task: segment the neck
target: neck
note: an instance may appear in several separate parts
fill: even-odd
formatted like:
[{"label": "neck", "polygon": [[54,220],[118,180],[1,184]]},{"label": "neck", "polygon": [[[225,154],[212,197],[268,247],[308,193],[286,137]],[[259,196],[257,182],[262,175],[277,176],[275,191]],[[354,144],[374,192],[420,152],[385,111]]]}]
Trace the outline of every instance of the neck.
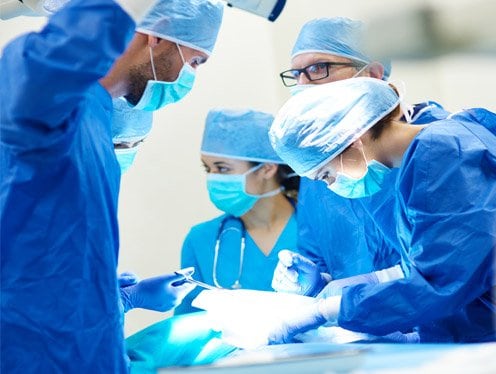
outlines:
[{"label": "neck", "polygon": [[294,210],[290,202],[280,193],[274,196],[259,199],[251,210],[243,216],[241,218],[247,230],[265,229],[270,230],[273,226],[277,225],[282,221],[286,222],[292,214]]},{"label": "neck", "polygon": [[114,63],[107,75],[100,80],[100,84],[107,90],[112,97],[118,97],[128,95],[130,87],[129,72],[131,66],[148,61],[149,57],[147,43],[147,36],[138,32],[137,32],[128,45],[127,49],[125,51]]},{"label": "neck", "polygon": [[106,89],[113,98],[124,96],[128,93],[128,89],[129,85],[127,79],[127,77],[122,74],[122,70],[119,65],[119,60],[116,63],[108,74],[100,80],[100,84]]},{"label": "neck", "polygon": [[426,125],[413,125],[399,121],[393,121],[391,124],[377,140],[371,141],[372,145],[372,158],[390,167],[400,167],[404,154],[413,140],[422,129],[426,127]]}]

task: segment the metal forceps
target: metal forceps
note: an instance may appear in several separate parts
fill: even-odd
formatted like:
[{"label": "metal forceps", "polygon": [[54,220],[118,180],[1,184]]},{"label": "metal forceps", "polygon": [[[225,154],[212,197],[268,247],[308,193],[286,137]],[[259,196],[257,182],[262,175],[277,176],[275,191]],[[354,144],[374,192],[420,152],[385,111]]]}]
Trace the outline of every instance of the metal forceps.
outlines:
[{"label": "metal forceps", "polygon": [[184,281],[187,282],[191,283],[203,288],[210,290],[222,289],[222,288],[210,285],[206,283],[196,280],[192,278],[192,274],[194,273],[194,268],[192,267],[188,267],[190,268],[181,269],[177,271],[175,271],[175,274],[182,275],[185,277]]}]

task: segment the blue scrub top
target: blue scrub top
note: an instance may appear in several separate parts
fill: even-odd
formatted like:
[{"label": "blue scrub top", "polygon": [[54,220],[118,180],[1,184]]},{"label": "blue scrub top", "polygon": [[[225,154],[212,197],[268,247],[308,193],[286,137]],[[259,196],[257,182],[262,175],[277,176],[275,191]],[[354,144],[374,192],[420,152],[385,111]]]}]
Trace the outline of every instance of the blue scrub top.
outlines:
[{"label": "blue scrub top", "polygon": [[[370,197],[359,199],[346,199],[327,189],[326,184],[320,181],[315,181],[305,178],[301,178],[297,209],[298,229],[298,251],[318,265],[321,272],[329,273],[335,280],[386,268],[398,264],[400,257],[398,253],[400,243],[390,232],[395,230],[395,223],[391,211],[394,204],[394,186],[398,169],[388,175],[382,190]],[[449,114],[437,103],[429,101],[415,105],[412,119],[413,123],[420,124],[430,123],[435,120],[446,118]],[[383,225],[375,225],[375,219],[379,214],[384,220]],[[371,218],[370,212],[375,212]]]},{"label": "blue scrub top", "polygon": [[[184,242],[181,255],[181,268],[194,266],[196,270],[193,278],[214,286],[213,273],[215,245],[222,222],[224,222],[219,248],[216,277],[221,287],[230,288],[238,278],[240,259],[241,234],[244,230],[239,219],[229,216],[223,215],[214,219],[195,226],[189,232]],[[297,245],[297,224],[295,214],[293,214],[269,254],[265,255],[253,240],[246,230],[245,235],[245,251],[240,281],[242,289],[267,290],[273,291],[271,285],[274,270],[278,262],[278,252],[283,249],[295,250]],[[198,287],[189,294],[180,306],[176,308],[175,313],[180,314],[200,310],[190,306],[191,302],[202,289]]]},{"label": "blue scrub top", "polygon": [[117,202],[120,176],[120,170],[114,154],[111,136],[112,101],[108,93],[98,82],[121,54],[134,33],[135,23],[113,0],[73,0],[58,13],[52,16],[40,32],[27,34],[16,39],[5,48],[0,63],[1,88],[0,93],[0,137],[1,291],[1,372],[44,373],[67,372],[92,372],[120,373],[127,371],[123,340],[122,321],[116,277],[118,250]]},{"label": "blue scrub top", "polygon": [[351,330],[382,335],[398,330],[405,331],[417,325],[421,342],[476,342],[496,340],[496,305],[492,291],[496,283],[494,277],[494,258],[496,250],[496,114],[483,109],[473,109],[431,124],[420,132],[410,145],[403,158],[396,185],[394,216],[397,223],[396,234],[400,241],[403,267],[406,275],[405,279],[378,285],[359,285],[347,288],[343,292],[339,322],[340,326]]}]

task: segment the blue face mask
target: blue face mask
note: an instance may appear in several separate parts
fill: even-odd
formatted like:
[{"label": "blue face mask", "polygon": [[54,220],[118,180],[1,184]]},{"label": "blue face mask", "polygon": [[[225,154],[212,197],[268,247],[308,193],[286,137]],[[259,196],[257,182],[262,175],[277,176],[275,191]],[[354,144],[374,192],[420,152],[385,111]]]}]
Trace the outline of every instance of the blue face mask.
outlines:
[{"label": "blue face mask", "polygon": [[126,173],[134,161],[135,157],[137,153],[137,147],[132,147],[134,148],[126,148],[114,149],[117,159],[121,169],[121,174]]},{"label": "blue face mask", "polygon": [[303,85],[297,85],[289,87],[291,97],[292,96],[294,96],[299,93],[309,88],[314,87],[317,85],[309,84],[305,84]]},{"label": "blue face mask", "polygon": [[150,53],[152,69],[155,80],[149,80],[141,98],[134,108],[137,109],[149,111],[155,111],[169,104],[177,102],[183,98],[186,94],[190,92],[194,84],[196,74],[194,69],[188,64],[185,61],[179,46],[177,46],[183,62],[183,66],[176,80],[172,82],[158,81],[156,76],[151,47],[150,49]]},{"label": "blue face mask", "polygon": [[373,195],[381,189],[385,178],[391,169],[376,160],[373,160],[367,164],[367,170],[364,176],[360,178],[353,178],[341,172],[342,173],[337,172],[336,181],[327,187],[340,196],[351,199],[365,197]]},{"label": "blue face mask", "polygon": [[207,188],[211,201],[218,209],[223,211],[236,217],[240,217],[252,209],[255,204],[260,198],[272,196],[280,192],[280,188],[261,195],[251,195],[246,192],[246,176],[263,166],[263,163],[248,170],[246,173],[233,175],[225,174],[207,174]]}]

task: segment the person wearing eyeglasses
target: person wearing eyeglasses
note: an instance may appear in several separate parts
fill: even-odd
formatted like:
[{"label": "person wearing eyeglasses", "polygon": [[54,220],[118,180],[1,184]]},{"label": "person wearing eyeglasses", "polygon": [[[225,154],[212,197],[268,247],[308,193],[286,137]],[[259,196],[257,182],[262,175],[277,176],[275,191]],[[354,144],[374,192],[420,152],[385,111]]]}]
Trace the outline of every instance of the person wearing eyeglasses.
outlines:
[{"label": "person wearing eyeglasses", "polygon": [[[181,267],[195,267],[195,279],[217,287],[236,289],[272,290],[271,286],[272,276],[278,260],[278,253],[281,249],[288,248],[296,249],[297,226],[294,206],[299,183],[299,179],[290,168],[283,164],[273,150],[268,139],[268,131],[274,117],[270,114],[250,109],[233,109],[217,108],[210,111],[206,119],[201,148],[201,159],[207,175],[207,188],[210,200],[218,209],[224,212],[221,216],[195,226],[189,232],[184,242],[181,254]],[[202,289],[198,288],[186,297],[181,305],[175,309],[175,315],[199,310],[190,306],[191,302]]]},{"label": "person wearing eyeglasses", "polygon": [[419,342],[496,342],[495,258],[496,252],[496,114],[483,108],[467,109],[421,126],[412,125],[401,118],[401,101],[395,88],[383,81],[367,78],[357,78],[333,83],[310,90],[290,99],[278,113],[270,132],[272,143],[278,155],[300,175],[323,181],[329,189],[346,199],[352,199],[350,192],[356,188],[374,196],[381,191],[391,173],[395,170],[394,204],[388,207],[396,223],[393,234],[398,240],[404,278],[378,284],[360,284],[345,288],[340,296],[329,296],[325,287],[318,297],[318,306],[283,317],[279,326],[275,326],[270,337],[274,343],[287,341],[295,334],[329,322],[354,331],[382,336],[396,330],[405,331],[418,327]]},{"label": "person wearing eyeglasses", "polygon": [[[298,254],[291,251],[280,251],[280,260],[274,274],[273,288],[279,291],[314,296],[333,278],[337,294],[346,285],[363,282],[380,282],[404,276],[398,266],[399,256],[395,249],[399,247],[398,240],[388,240],[387,230],[393,230],[395,225],[387,211],[392,203],[392,192],[394,185],[394,177],[390,175],[381,191],[372,197],[368,191],[352,190],[354,200],[346,199],[326,189],[324,183],[306,178],[301,179],[297,209],[298,221]],[[314,19],[306,23],[299,33],[291,54],[291,69],[279,73],[283,83],[295,95],[323,84],[358,77],[368,77],[380,80],[388,80],[391,69],[390,63],[377,61],[365,53],[362,45],[365,29],[361,22],[342,17]],[[421,124],[437,119],[445,118],[449,113],[436,103],[430,101],[415,105],[405,111],[411,123]],[[378,226],[377,221],[389,221]]]}]

